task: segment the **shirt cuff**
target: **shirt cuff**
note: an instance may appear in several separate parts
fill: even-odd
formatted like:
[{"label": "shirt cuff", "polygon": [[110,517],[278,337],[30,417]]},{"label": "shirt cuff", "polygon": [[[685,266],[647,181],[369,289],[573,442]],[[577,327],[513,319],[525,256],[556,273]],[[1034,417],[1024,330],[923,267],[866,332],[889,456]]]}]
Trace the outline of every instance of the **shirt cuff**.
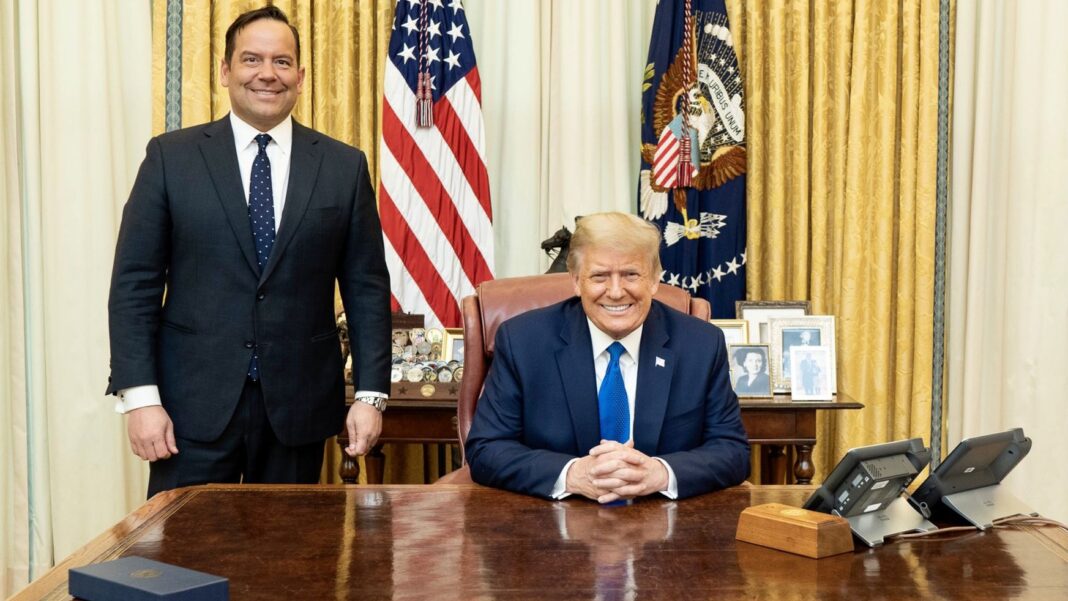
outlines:
[{"label": "shirt cuff", "polygon": [[354,393],[354,398],[365,397],[373,397],[378,398],[389,399],[389,394],[373,391],[359,390]]},{"label": "shirt cuff", "polygon": [[157,385],[143,385],[119,390],[115,404],[115,412],[124,414],[137,409],[150,406],[161,406],[161,401]]},{"label": "shirt cuff", "polygon": [[550,493],[550,497],[555,500],[560,500],[566,498],[572,494],[566,491],[566,480],[568,471],[573,464],[579,460],[579,458],[575,458],[566,463],[554,485]]},{"label": "shirt cuff", "polygon": [[659,493],[670,499],[674,500],[678,498],[678,489],[676,477],[670,465],[664,460],[658,457],[653,457],[665,467],[668,473],[669,479],[668,485],[666,490],[659,491]]}]

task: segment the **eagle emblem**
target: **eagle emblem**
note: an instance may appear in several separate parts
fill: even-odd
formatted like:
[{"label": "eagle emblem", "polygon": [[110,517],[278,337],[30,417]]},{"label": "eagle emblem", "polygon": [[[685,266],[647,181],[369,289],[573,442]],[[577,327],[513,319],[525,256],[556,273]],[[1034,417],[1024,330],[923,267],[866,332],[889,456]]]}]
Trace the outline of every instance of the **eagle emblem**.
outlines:
[{"label": "eagle emblem", "polygon": [[[714,237],[723,224],[719,215],[703,214],[697,219],[688,219],[686,208],[686,189],[690,187],[700,190],[713,189],[746,172],[745,121],[741,79],[725,15],[696,11],[691,44],[682,44],[664,73],[655,92],[651,118],[654,132],[659,136],[657,142],[642,144],[642,159],[652,167],[640,172],[640,209],[646,219],[657,220],[667,212],[668,191],[674,190],[674,205],[685,221],[674,225],[668,246],[679,240],[679,231],[685,238]],[[651,62],[645,72],[646,90],[656,73]],[[690,177],[676,175],[682,170],[690,170]],[[687,85],[687,72],[693,81]],[[688,150],[689,160],[684,160]]]}]

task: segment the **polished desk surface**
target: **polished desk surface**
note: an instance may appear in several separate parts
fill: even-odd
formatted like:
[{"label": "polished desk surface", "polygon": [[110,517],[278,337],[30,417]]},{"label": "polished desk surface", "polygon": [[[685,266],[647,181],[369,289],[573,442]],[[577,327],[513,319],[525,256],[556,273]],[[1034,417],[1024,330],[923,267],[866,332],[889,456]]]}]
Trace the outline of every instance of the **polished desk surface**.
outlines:
[{"label": "polished desk surface", "polygon": [[769,502],[801,503],[812,487],[746,486],[678,502],[654,498],[623,507],[604,508],[580,499],[551,502],[467,484],[424,486],[202,486],[171,491],[156,497],[19,594],[14,599],[67,599],[67,568],[129,555],[138,555],[228,577],[233,600],[268,599],[714,599],[1068,599],[1068,535],[1054,527],[1006,529],[926,541],[897,541],[877,549],[859,548],[852,553],[814,560],[733,540],[739,512],[747,506]]}]

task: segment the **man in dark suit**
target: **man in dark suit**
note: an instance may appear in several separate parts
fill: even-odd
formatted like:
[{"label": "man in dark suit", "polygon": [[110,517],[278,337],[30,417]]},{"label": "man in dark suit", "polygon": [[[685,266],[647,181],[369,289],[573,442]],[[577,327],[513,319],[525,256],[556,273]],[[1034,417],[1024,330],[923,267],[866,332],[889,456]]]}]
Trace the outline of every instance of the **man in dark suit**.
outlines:
[{"label": "man in dark suit", "polygon": [[520,315],[500,325],[495,340],[495,355],[475,414],[465,450],[475,482],[553,499],[577,494],[606,503],[656,493],[678,499],[739,484],[749,473],[749,449],[736,396],[732,391],[723,333],[713,326],[653,301],[660,273],[658,229],[633,215],[605,213],[582,218],[572,239],[568,265],[578,297]]},{"label": "man in dark suit", "polygon": [[[205,482],[318,482],[325,440],[347,426],[351,442],[348,453],[365,454],[378,438],[389,382],[389,288],[380,226],[366,159],[360,151],[296,123],[290,116],[304,80],[298,33],[279,9],[269,6],[240,15],[228,29],[219,79],[228,90],[233,112],[220,120],[153,138],[124,211],[116,252],[109,302],[111,365],[108,393],[120,396],[116,409],[125,413],[132,450],[151,463],[149,493]],[[334,311],[335,280],[339,285],[351,332],[357,400],[346,415],[342,359]]]}]

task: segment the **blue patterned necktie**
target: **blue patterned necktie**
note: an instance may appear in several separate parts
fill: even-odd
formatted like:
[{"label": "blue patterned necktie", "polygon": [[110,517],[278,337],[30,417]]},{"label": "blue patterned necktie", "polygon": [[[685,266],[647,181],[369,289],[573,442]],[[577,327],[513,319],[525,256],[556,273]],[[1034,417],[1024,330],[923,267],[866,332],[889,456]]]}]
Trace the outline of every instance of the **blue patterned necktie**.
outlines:
[{"label": "blue patterned necktie", "polygon": [[[249,189],[249,216],[257,257],[257,263],[261,274],[268,261],[276,238],[271,166],[266,150],[271,138],[268,134],[260,133],[255,138],[258,145],[258,151],[252,166]],[[247,376],[253,381],[259,381],[258,357],[254,349]]]},{"label": "blue patterned necktie", "polygon": [[625,443],[629,438],[629,428],[630,418],[627,393],[624,384],[619,361],[625,349],[618,341],[612,343],[607,350],[610,356],[608,366],[598,394],[600,421],[600,433],[602,439]]}]

